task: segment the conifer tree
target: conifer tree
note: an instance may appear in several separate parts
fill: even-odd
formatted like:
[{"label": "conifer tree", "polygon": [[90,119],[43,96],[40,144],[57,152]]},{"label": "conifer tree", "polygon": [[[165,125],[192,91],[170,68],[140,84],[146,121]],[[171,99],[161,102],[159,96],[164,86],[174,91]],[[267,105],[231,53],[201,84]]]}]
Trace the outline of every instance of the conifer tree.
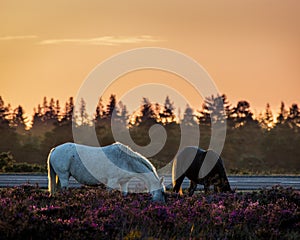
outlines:
[{"label": "conifer tree", "polygon": [[118,111],[117,106],[116,108],[117,103],[116,96],[117,95],[111,94],[108,105],[107,105],[105,114],[105,118],[110,119],[114,118],[117,115]]},{"label": "conifer tree", "polygon": [[24,134],[25,132],[27,121],[27,117],[25,117],[25,114],[22,106],[19,105],[14,111],[13,120],[12,119],[13,126],[20,134]]},{"label": "conifer tree", "polygon": [[261,127],[264,129],[271,130],[269,129],[273,128],[274,124],[273,118],[273,114],[269,103],[267,103],[266,106],[266,108],[264,112],[261,116],[259,120],[260,122]]},{"label": "conifer tree", "polygon": [[118,117],[121,123],[127,125],[127,122],[129,117],[126,105],[122,104],[124,103],[120,101],[119,104],[120,113],[118,114],[120,114],[119,117]]},{"label": "conifer tree", "polygon": [[137,120],[136,124],[141,125],[151,125],[158,122],[157,121],[156,115],[155,113],[153,104],[149,101],[149,99],[144,97],[142,103],[141,109],[140,112],[140,116],[138,116],[136,120]]},{"label": "conifer tree", "polygon": [[102,102],[103,102],[102,97],[100,97],[97,105],[96,110],[95,118],[94,118],[96,122],[100,121],[103,117],[105,113],[104,106]]},{"label": "conifer tree", "polygon": [[297,104],[292,104],[292,106],[290,108],[287,120],[288,120],[288,122],[291,128],[295,128],[300,127],[300,112],[299,108]]},{"label": "conifer tree", "polygon": [[79,119],[80,123],[82,126],[87,125],[88,125],[89,121],[87,112],[86,111],[86,103],[84,99],[82,97],[80,101],[79,112]]},{"label": "conifer tree", "polygon": [[167,124],[172,123],[175,119],[174,109],[175,110],[174,104],[170,99],[168,95],[165,100],[163,111],[159,113],[160,120],[163,124]]},{"label": "conifer tree", "polygon": [[283,101],[282,100],[279,113],[277,117],[277,126],[278,124],[280,125],[284,124],[286,121],[288,117],[288,112],[285,108],[285,105]]},{"label": "conifer tree", "polygon": [[186,107],[182,121],[183,124],[188,126],[192,126],[196,124],[196,122],[194,118],[195,117],[193,108],[190,107],[188,103],[186,106]]},{"label": "conifer tree", "polygon": [[248,101],[242,100],[238,102],[236,108],[235,106],[234,111],[235,119],[234,117],[235,127],[237,127],[244,126],[245,124],[250,122],[253,121],[253,114],[250,109],[250,105]]},{"label": "conifer tree", "polygon": [[9,114],[9,108],[5,106],[4,100],[3,100],[1,96],[0,97],[0,128],[8,128],[9,126],[9,118],[8,120]]}]

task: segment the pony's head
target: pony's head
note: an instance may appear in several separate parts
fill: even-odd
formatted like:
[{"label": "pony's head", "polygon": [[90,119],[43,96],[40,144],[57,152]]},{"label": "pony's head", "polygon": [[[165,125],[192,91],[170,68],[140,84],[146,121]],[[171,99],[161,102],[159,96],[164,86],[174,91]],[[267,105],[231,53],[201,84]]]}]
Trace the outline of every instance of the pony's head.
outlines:
[{"label": "pony's head", "polygon": [[165,187],[163,181],[164,180],[162,176],[159,180],[159,188],[158,188],[155,190],[151,191],[151,193],[153,201],[158,202],[166,203],[164,202],[166,202],[165,195]]}]

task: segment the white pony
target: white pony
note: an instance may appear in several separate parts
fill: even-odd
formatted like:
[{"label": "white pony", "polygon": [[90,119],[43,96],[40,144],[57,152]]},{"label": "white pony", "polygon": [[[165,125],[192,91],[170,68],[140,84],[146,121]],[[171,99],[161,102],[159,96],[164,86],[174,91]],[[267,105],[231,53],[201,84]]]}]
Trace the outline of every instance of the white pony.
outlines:
[{"label": "white pony", "polygon": [[96,185],[100,183],[104,183],[110,188],[114,188],[115,189],[121,187],[122,192],[126,194],[128,190],[128,183],[133,177],[140,179],[145,182],[154,201],[165,201],[164,193],[165,191],[165,187],[163,183],[163,178],[159,178],[155,168],[146,158],[130,149],[130,148],[120,143],[115,143],[111,145],[103,147],[94,147],[71,143],[66,143],[53,148],[49,153],[47,162],[48,166],[48,190],[52,196],[58,188],[68,188],[69,180],[70,176],[73,176],[79,183],[87,185]]}]

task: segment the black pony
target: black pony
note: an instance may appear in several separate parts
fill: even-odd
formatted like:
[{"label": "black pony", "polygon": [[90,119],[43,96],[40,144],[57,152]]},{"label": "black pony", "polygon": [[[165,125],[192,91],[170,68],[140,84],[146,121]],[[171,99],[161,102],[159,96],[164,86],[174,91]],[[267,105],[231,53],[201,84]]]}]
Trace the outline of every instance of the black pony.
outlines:
[{"label": "black pony", "polygon": [[[230,186],[221,157],[211,150],[206,151],[201,149],[197,147],[185,147],[177,156],[173,163],[172,172],[173,187],[173,191],[182,193],[181,186],[184,179],[186,176],[190,181],[190,186],[188,190],[191,197],[196,189],[198,184],[204,185],[204,190],[207,194],[209,190],[209,186],[214,185],[214,192],[231,192]],[[209,171],[209,173],[204,175],[204,177],[199,177],[200,169],[205,172]],[[202,167],[205,158],[207,154],[209,154],[206,160],[206,164]]]}]

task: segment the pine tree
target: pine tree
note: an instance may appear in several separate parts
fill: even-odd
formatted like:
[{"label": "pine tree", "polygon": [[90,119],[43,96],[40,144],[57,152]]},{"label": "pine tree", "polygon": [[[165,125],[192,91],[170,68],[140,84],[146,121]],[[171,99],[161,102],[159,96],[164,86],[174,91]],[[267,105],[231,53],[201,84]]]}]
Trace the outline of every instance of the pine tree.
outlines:
[{"label": "pine tree", "polygon": [[[220,122],[224,122],[226,119],[226,114],[227,114],[224,108],[224,100],[226,100],[226,96],[224,95],[219,96],[218,94],[215,98],[213,95],[210,97],[206,97],[202,106],[202,110],[197,112],[201,113],[199,114],[201,115],[197,117],[200,124],[202,123],[207,125],[207,124]],[[227,110],[229,111],[229,106],[227,106]]]},{"label": "pine tree", "polygon": [[47,120],[48,118],[48,110],[49,112],[47,98],[45,97],[44,96],[42,108],[43,116],[43,121]]},{"label": "pine tree", "polygon": [[282,100],[279,113],[277,117],[277,124],[284,124],[286,121],[288,117],[288,112],[285,108],[285,105],[283,101]]},{"label": "pine tree", "polygon": [[105,118],[110,119],[114,118],[117,115],[118,111],[117,106],[116,108],[117,103],[116,96],[117,95],[111,94],[108,105],[107,105],[105,114]]},{"label": "pine tree", "polygon": [[289,114],[287,119],[289,124],[291,128],[295,128],[300,127],[300,112],[299,108],[297,104],[292,104],[291,108],[290,106]]},{"label": "pine tree", "polygon": [[95,120],[95,122],[96,122],[100,121],[103,117],[105,113],[104,110],[104,106],[102,102],[102,100],[103,102],[102,97],[100,97],[96,108]]},{"label": "pine tree", "polygon": [[[10,104],[6,105],[4,101],[0,95],[0,148],[0,152],[6,152],[8,151],[13,152],[18,150],[20,146],[20,138],[17,133],[16,129],[13,123],[15,115],[15,114],[16,113],[12,112]],[[25,125],[23,128],[19,133],[24,133],[25,131]],[[23,114],[21,114],[23,119]]]},{"label": "pine tree", "polygon": [[170,99],[168,95],[165,100],[164,107],[162,112],[158,111],[159,112],[159,116],[160,120],[163,124],[169,124],[173,122],[174,122],[175,118],[174,110],[175,110],[174,104]]},{"label": "pine tree", "polygon": [[52,97],[49,103],[48,111],[47,116],[48,119],[56,119],[57,115],[56,116],[55,102],[53,98]]},{"label": "pine tree", "polygon": [[20,134],[24,134],[26,129],[27,119],[25,116],[25,114],[23,108],[19,105],[14,111],[13,119],[12,124],[13,122],[13,126]]},{"label": "pine tree", "polygon": [[192,126],[196,125],[196,121],[194,120],[195,114],[194,116],[194,111],[189,105],[188,103],[186,106],[186,107],[182,121],[183,124],[187,126]]},{"label": "pine tree", "polygon": [[60,121],[60,110],[61,112],[60,104],[59,100],[56,100],[56,104],[55,108],[56,116],[57,121]]},{"label": "pine tree", "polygon": [[205,102],[202,105],[202,109],[198,111],[199,115],[197,116],[198,122],[201,125],[210,126],[211,124],[211,120],[210,111],[208,107]]},{"label": "pine tree", "polygon": [[234,108],[234,112],[233,112],[235,116],[234,120],[235,124],[235,128],[236,127],[244,126],[247,123],[249,123],[253,121],[253,114],[250,109],[250,105],[248,101],[243,100],[238,102],[236,107]]},{"label": "pine tree", "polygon": [[120,113],[119,117],[118,117],[121,123],[126,125],[129,117],[126,105],[124,105],[120,100],[119,105]]},{"label": "pine tree", "polygon": [[9,122],[8,118],[9,114],[9,108],[5,106],[4,100],[3,100],[1,96],[0,97],[0,128],[8,128],[9,126]]},{"label": "pine tree", "polygon": [[222,95],[221,96],[223,102],[223,106],[225,113],[227,121],[227,123],[229,126],[233,126],[234,125],[233,120],[234,122],[234,109],[229,102],[226,95],[224,94]]},{"label": "pine tree", "polygon": [[84,99],[82,97],[80,101],[79,112],[79,118],[81,126],[88,125],[89,121],[87,112],[86,111],[86,103]]},{"label": "pine tree", "polygon": [[269,102],[268,104],[267,102],[266,107],[264,114],[262,115],[261,116],[259,122],[260,120],[260,124],[262,128],[269,130],[274,127],[273,115]]},{"label": "pine tree", "polygon": [[68,122],[68,123],[72,121],[73,119],[74,106],[74,102],[73,97],[70,97],[68,102],[66,102],[65,107],[65,109],[61,122],[65,123]]},{"label": "pine tree", "polygon": [[42,109],[40,104],[38,104],[37,108],[34,108],[34,112],[32,124],[32,127],[39,126],[43,123],[43,118]]},{"label": "pine tree", "polygon": [[151,125],[155,123],[157,123],[157,118],[155,113],[153,104],[149,101],[149,99],[144,97],[142,103],[142,105],[140,111],[140,115],[136,117],[136,119],[135,124],[140,125]]}]

